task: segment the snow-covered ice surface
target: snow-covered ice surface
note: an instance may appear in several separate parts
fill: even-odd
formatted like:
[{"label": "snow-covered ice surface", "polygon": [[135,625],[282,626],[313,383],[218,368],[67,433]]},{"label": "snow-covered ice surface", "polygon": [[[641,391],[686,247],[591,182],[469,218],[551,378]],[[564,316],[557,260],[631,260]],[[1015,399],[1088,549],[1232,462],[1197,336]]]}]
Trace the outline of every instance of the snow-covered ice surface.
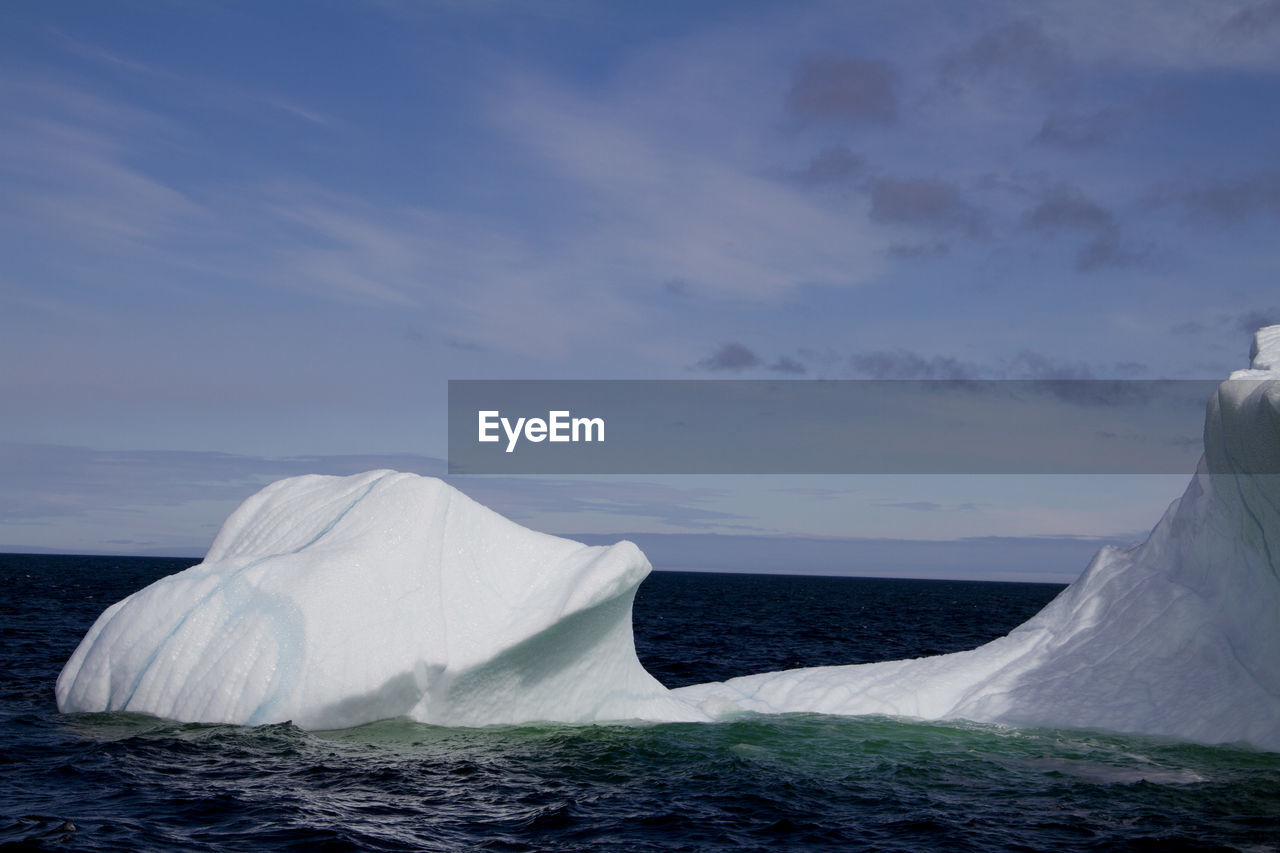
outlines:
[{"label": "snow-covered ice surface", "polygon": [[1235,372],[1208,403],[1204,457],[1188,487],[1140,546],[1102,549],[1082,577],[1033,618],[1007,636],[972,651],[912,660],[767,673],[669,691],[645,672],[634,655],[630,603],[650,564],[631,542],[597,548],[525,530],[437,480],[383,471],[343,478],[312,476],[280,481],[249,499],[229,517],[202,564],[157,582],[107,609],[90,630],[57,679],[57,700],[62,712],[128,710],[186,721],[253,724],[289,720],[307,729],[340,728],[396,716],[452,726],[532,721],[709,720],[745,711],[899,715],[1162,734],[1209,743],[1240,741],[1280,751],[1280,474],[1280,452],[1280,326],[1257,333],[1251,370]]}]

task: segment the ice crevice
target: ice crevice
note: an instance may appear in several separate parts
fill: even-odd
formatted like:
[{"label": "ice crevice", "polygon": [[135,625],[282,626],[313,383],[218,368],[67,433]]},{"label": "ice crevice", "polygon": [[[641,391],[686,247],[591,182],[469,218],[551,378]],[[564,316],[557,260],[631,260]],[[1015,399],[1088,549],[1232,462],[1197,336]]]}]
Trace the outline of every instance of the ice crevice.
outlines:
[{"label": "ice crevice", "polygon": [[302,476],[274,483],[244,502],[226,521],[202,563],[144,588],[103,611],[61,671],[55,692],[63,712],[123,709],[184,721],[253,724],[290,720],[307,729],[341,728],[398,716],[448,726],[544,721],[711,721],[746,713],[883,714],[1167,735],[1206,743],[1241,742],[1280,752],[1280,473],[1280,391],[1280,325],[1256,334],[1250,369],[1235,372],[1207,402],[1202,459],[1186,490],[1139,545],[1100,550],[1081,577],[1024,625],[978,649],[919,659],[789,670],[667,690],[636,659],[631,623],[632,601],[651,564],[630,541],[595,548],[522,528],[438,480],[384,470],[347,477]]}]

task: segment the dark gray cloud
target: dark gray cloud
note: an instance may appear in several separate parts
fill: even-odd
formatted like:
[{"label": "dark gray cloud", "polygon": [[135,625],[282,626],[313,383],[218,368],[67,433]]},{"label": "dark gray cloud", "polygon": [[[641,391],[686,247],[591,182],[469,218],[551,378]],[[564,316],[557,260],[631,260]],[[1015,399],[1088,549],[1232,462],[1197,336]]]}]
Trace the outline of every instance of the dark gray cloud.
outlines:
[{"label": "dark gray cloud", "polygon": [[721,345],[709,356],[698,362],[695,366],[701,369],[716,372],[738,372],[751,369],[763,369],[771,372],[795,375],[805,374],[806,370],[804,364],[789,356],[780,356],[771,363],[767,363],[755,352],[739,342],[729,342]]},{"label": "dark gray cloud", "polygon": [[689,282],[682,278],[671,278],[663,282],[662,288],[664,293],[675,296],[684,296],[689,294],[690,288]]},{"label": "dark gray cloud", "polygon": [[896,244],[889,246],[885,251],[891,258],[902,259],[935,258],[945,256],[949,251],[949,245],[944,242],[936,241],[931,243],[911,244]]},{"label": "dark gray cloud", "polygon": [[1232,13],[1223,24],[1222,31],[1226,34],[1239,37],[1259,37],[1280,28],[1280,0],[1264,0],[1239,9]]},{"label": "dark gray cloud", "polygon": [[824,149],[814,156],[804,168],[791,173],[790,178],[804,186],[817,186],[827,184],[848,182],[861,176],[865,169],[865,160],[843,145],[836,145]]},{"label": "dark gray cloud", "polygon": [[761,358],[753,351],[740,343],[730,342],[721,345],[710,355],[697,363],[697,367],[710,371],[739,371],[760,366],[762,362]]},{"label": "dark gray cloud", "polygon": [[1107,144],[1119,135],[1123,124],[1121,114],[1113,108],[1104,108],[1091,113],[1081,114],[1055,114],[1047,118],[1031,143],[1035,144],[1077,150],[1095,148]]},{"label": "dark gray cloud", "polygon": [[953,82],[958,79],[998,78],[1005,81],[1028,82],[1044,85],[1053,83],[1069,73],[1072,64],[1064,46],[1047,35],[1037,21],[1024,19],[998,26],[983,33],[965,49],[948,54],[942,61],[941,67],[944,77]]},{"label": "dark gray cloud", "polygon": [[[1091,386],[1113,398],[1117,395],[1108,386],[1127,386],[1134,390],[1124,392],[1124,399],[1133,399],[1133,394],[1147,395],[1157,384],[1168,383],[1171,388],[1179,384],[1170,380],[1131,380],[1151,373],[1150,365],[1135,361],[1114,361],[1107,365],[1094,366],[1082,361],[1073,361],[1030,350],[1023,350],[1006,364],[1006,374],[1009,378],[1069,384],[1076,383],[1082,387]],[[1198,406],[1201,402],[1201,387],[1194,387],[1190,393]]]},{"label": "dark gray cloud", "polygon": [[1078,251],[1075,260],[1074,267],[1079,272],[1091,272],[1106,268],[1121,268],[1133,266],[1142,263],[1150,255],[1147,249],[1136,249],[1124,244],[1115,228],[1101,232]]},{"label": "dark gray cloud", "polygon": [[901,179],[881,178],[872,183],[870,215],[873,221],[888,224],[899,224],[930,228],[957,229],[975,237],[987,233],[981,213],[965,200],[957,188],[948,182],[932,178]]},{"label": "dark gray cloud", "polygon": [[1029,350],[1023,350],[1010,361],[1009,371],[1012,376],[1022,379],[1045,380],[1094,380],[1094,374],[1088,363],[1069,361]]},{"label": "dark gray cloud", "polygon": [[[1030,350],[1023,350],[1008,363],[1008,374],[1010,378],[1034,381],[1033,391],[1069,404],[1096,407],[1129,406],[1150,401],[1161,389],[1151,382],[1136,382],[1129,379],[1099,379],[1092,366],[1084,362],[1068,360]],[[1108,372],[1113,375],[1133,377],[1146,371],[1146,365],[1136,362],[1114,362]],[[1202,405],[1205,389],[1196,389],[1191,392],[1196,406]]]},{"label": "dark gray cloud", "polygon": [[[1097,369],[1085,362],[1068,360],[1031,350],[1022,350],[1017,355],[992,363],[977,363],[950,356],[928,356],[904,349],[859,352],[851,354],[846,360],[847,374],[855,378],[909,380],[1023,380],[1075,382],[1089,381],[1100,386],[1115,377],[1133,378],[1150,372],[1147,364],[1131,361],[1115,362]],[[1106,379],[1098,379],[1099,371]]]},{"label": "dark gray cloud", "polygon": [[874,351],[851,354],[848,359],[848,367],[855,376],[877,379],[912,380],[920,379],[939,380],[957,380],[978,378],[983,372],[979,366],[952,357],[938,356],[926,357],[914,352],[901,349],[893,351]]},{"label": "dark gray cloud", "polygon": [[1025,215],[1024,223],[1033,229],[1052,230],[1063,228],[1086,229],[1110,229],[1114,227],[1114,218],[1111,213],[1074,190],[1058,188],[1041,200],[1039,204]]},{"label": "dark gray cloud", "polygon": [[872,351],[852,354],[848,360],[852,373],[865,378],[907,380],[961,380],[1009,378],[1043,380],[1085,380],[1095,378],[1092,370],[1086,363],[1064,361],[1051,356],[1028,350],[1022,351],[1001,366],[976,364],[950,356],[926,356],[903,349],[891,351]]},{"label": "dark gray cloud", "polygon": [[800,121],[827,120],[857,120],[885,123],[894,122],[898,113],[900,75],[889,62],[858,57],[820,56],[809,59],[800,66],[786,100],[787,110]]},{"label": "dark gray cloud", "polygon": [[1130,247],[1122,237],[1116,218],[1112,212],[1086,197],[1073,187],[1060,185],[1050,189],[1033,208],[1023,216],[1024,227],[1049,233],[1065,230],[1092,232],[1092,238],[1079,249],[1075,257],[1074,268],[1079,272],[1092,272],[1100,269],[1128,267],[1144,261],[1149,252]]},{"label": "dark gray cloud", "polygon": [[1155,206],[1179,206],[1196,218],[1227,223],[1235,223],[1259,215],[1280,216],[1280,172],[1267,172],[1234,180],[1223,180],[1183,185],[1169,185],[1156,188],[1149,195]]},{"label": "dark gray cloud", "polygon": [[781,356],[770,365],[767,369],[773,372],[795,375],[801,375],[806,373],[806,367],[798,361],[788,356]]},{"label": "dark gray cloud", "polygon": [[1262,327],[1280,324],[1280,308],[1272,307],[1268,308],[1251,310],[1241,314],[1236,318],[1235,329],[1246,334],[1252,334]]}]

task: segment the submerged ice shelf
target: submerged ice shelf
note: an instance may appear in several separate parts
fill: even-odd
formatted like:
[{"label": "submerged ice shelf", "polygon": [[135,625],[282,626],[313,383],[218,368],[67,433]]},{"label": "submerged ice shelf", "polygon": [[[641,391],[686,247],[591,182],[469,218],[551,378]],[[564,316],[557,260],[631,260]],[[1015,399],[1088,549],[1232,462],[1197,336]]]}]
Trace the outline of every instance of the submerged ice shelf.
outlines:
[{"label": "submerged ice shelf", "polygon": [[1004,637],[970,651],[913,660],[790,670],[667,691],[638,664],[631,632],[631,603],[650,563],[631,542],[595,548],[523,529],[437,480],[381,470],[346,478],[311,476],[279,481],[249,499],[229,517],[202,564],[152,584],[102,613],[57,679],[57,700],[61,711],[131,710],[186,721],[252,724],[288,720],[307,728],[339,728],[399,715],[450,726],[534,721],[709,720],[744,711],[875,714],[1088,728],[1167,735],[1209,743],[1240,741],[1280,751],[1280,474],[1280,450],[1280,326],[1256,334],[1251,369],[1234,373],[1208,403],[1202,460],[1188,487],[1140,546],[1100,550],[1085,573],[1035,617]]}]

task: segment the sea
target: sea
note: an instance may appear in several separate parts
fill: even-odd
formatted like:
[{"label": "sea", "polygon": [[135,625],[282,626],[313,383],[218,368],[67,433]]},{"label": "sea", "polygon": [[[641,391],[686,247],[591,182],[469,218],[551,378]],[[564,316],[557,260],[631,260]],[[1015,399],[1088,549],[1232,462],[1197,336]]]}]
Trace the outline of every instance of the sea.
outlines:
[{"label": "sea", "polygon": [[[60,715],[52,694],[58,671],[104,607],[193,560],[91,556],[0,555],[0,848],[6,850],[635,851],[800,850],[951,851],[1280,851],[1280,756],[1241,745],[1209,746],[1097,731],[1025,728],[867,716],[748,715],[717,723],[602,725],[539,724],[452,729],[393,719],[342,731],[308,732],[287,723],[254,727],[186,724],[130,713]],[[634,614],[637,653],[650,672],[671,687],[772,670],[915,657],[970,648],[1007,632],[1043,607],[1062,587],[1043,584],[654,572],[639,589]]]}]

